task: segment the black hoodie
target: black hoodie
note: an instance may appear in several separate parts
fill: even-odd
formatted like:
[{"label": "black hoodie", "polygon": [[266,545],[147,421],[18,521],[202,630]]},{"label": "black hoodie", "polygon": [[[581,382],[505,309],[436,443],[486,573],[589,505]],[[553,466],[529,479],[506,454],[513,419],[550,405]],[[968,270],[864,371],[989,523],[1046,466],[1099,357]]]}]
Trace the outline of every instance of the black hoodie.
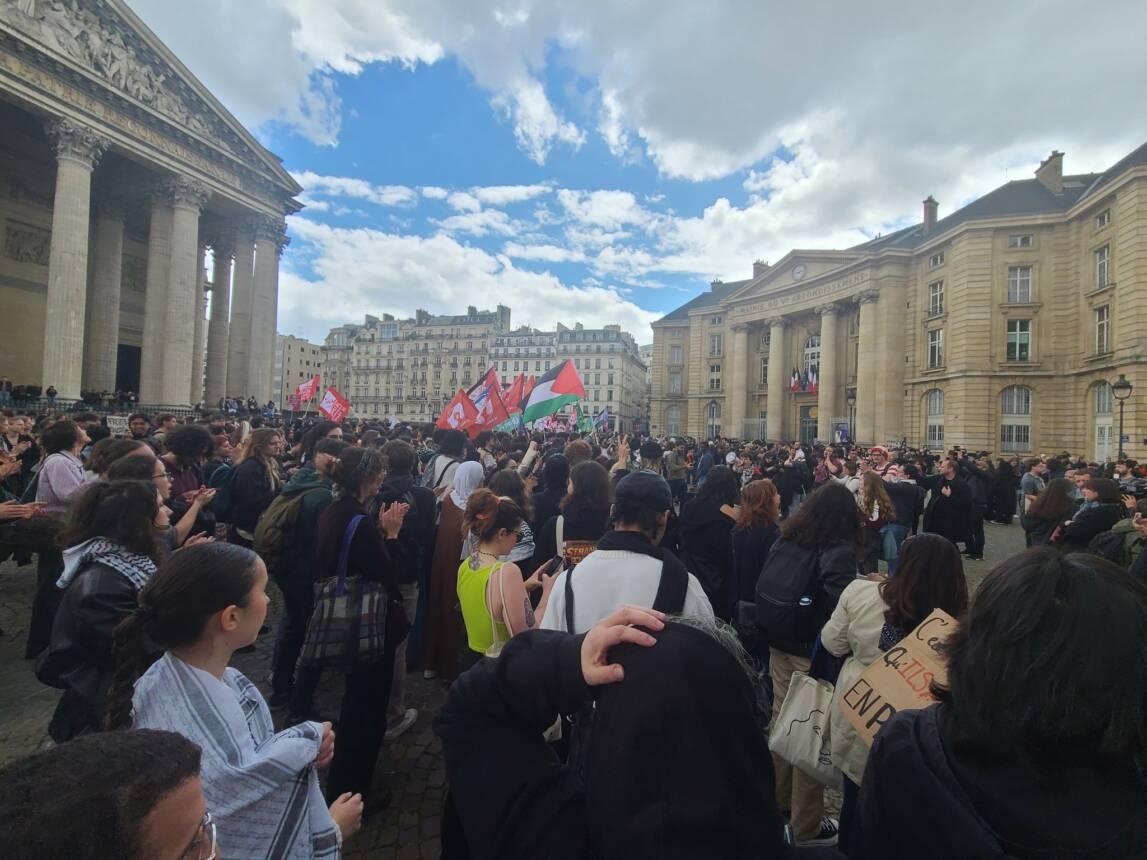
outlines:
[{"label": "black hoodie", "polygon": [[940,705],[925,709],[900,712],[881,729],[870,754],[859,797],[859,833],[852,860],[999,860],[1004,857],[1019,860],[1125,860],[1147,856],[1147,786],[1130,765],[1118,772],[1049,761],[1040,769],[1015,757],[961,754],[952,740],[947,706]]}]

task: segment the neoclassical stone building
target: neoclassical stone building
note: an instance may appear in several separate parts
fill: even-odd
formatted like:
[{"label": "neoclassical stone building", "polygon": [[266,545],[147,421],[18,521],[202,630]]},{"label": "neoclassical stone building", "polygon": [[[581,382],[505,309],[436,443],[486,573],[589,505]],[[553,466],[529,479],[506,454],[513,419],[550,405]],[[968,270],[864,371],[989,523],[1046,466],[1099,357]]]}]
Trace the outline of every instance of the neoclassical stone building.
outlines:
[{"label": "neoclassical stone building", "polygon": [[[175,406],[215,401],[224,393],[270,400],[275,346],[279,256],[286,242],[284,216],[301,208],[293,198],[301,190],[275,157],[239,124],[121,0],[0,0],[0,314],[0,372],[18,384],[55,385],[61,398],[75,398],[84,390],[135,390],[143,403]],[[205,266],[208,249],[213,263],[209,278]]]},{"label": "neoclassical stone building", "polygon": [[958,445],[997,452],[1036,453],[1067,450],[1101,459],[1118,450],[1119,403],[1110,386],[1123,373],[1135,388],[1125,403],[1125,449],[1130,456],[1147,456],[1147,410],[1142,405],[1147,389],[1147,153],[1145,144],[1101,174],[1063,175],[1063,153],[1053,152],[1031,179],[1009,182],[942,219],[931,196],[924,202],[923,222],[846,250],[795,250],[773,265],[755,263],[751,280],[721,283],[654,323],[651,423],[654,433],[777,439],[830,440],[847,433],[863,444],[905,441],[938,449]]}]

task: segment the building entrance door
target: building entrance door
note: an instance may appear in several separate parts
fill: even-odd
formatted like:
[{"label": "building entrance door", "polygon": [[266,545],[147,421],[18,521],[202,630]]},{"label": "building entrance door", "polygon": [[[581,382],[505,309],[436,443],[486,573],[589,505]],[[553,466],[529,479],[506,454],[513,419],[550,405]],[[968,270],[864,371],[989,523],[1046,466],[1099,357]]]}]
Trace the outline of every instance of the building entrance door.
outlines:
[{"label": "building entrance door", "polygon": [[799,442],[805,445],[810,445],[815,442],[817,429],[817,406],[800,406]]}]

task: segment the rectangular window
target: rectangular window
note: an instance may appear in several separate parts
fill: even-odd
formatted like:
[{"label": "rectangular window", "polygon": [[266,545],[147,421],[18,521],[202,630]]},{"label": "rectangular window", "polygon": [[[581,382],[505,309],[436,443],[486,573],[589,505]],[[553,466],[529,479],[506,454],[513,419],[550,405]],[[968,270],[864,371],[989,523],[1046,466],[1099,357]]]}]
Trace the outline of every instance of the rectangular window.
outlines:
[{"label": "rectangular window", "polygon": [[682,394],[682,388],[681,383],[682,377],[680,373],[669,373],[669,394]]},{"label": "rectangular window", "polygon": [[927,446],[934,449],[943,446],[944,438],[944,424],[935,420],[930,418],[927,425]]},{"label": "rectangular window", "polygon": [[683,350],[681,346],[670,346],[670,365],[681,365],[683,361]]},{"label": "rectangular window", "polygon": [[611,388],[607,390],[607,401],[612,401],[613,399],[613,389]]},{"label": "rectangular window", "polygon": [[934,269],[944,264],[945,259],[944,252],[938,252],[938,253],[931,255],[929,259],[929,268]]},{"label": "rectangular window", "polygon": [[768,371],[769,361],[767,356],[762,356],[760,360],[760,385],[767,386],[768,382]]},{"label": "rectangular window", "polygon": [[1007,320],[1007,331],[1006,360],[1010,362],[1026,362],[1031,360],[1031,320],[1027,319]]},{"label": "rectangular window", "polygon": [[937,368],[942,367],[944,362],[943,347],[943,329],[936,329],[928,332],[928,368]]},{"label": "rectangular window", "polygon": [[1096,229],[1102,229],[1111,223],[1111,213],[1109,208],[1096,215],[1095,222]]},{"label": "rectangular window", "polygon": [[1110,305],[1103,305],[1095,309],[1095,351],[1097,355],[1107,354],[1110,350]]},{"label": "rectangular window", "polygon": [[1105,245],[1094,252],[1095,264],[1095,288],[1098,289],[1109,285],[1109,246]]},{"label": "rectangular window", "polygon": [[713,316],[711,322],[712,325],[722,325],[722,316]]},{"label": "rectangular window", "polygon": [[940,315],[944,313],[944,280],[939,280],[929,284],[928,288],[929,292],[929,316],[931,317]]},{"label": "rectangular window", "polygon": [[1007,423],[1001,425],[1001,452],[1017,452],[1030,450],[1030,424],[1018,423]]},{"label": "rectangular window", "polygon": [[614,383],[614,374],[610,373],[608,374],[607,375],[607,384],[609,385],[613,385]]},{"label": "rectangular window", "polygon": [[1010,235],[1008,238],[1008,248],[1028,248],[1032,247],[1032,236],[1029,234],[1021,234],[1019,235]]},{"label": "rectangular window", "polygon": [[541,371],[541,365],[542,365],[541,361],[535,361],[535,371]]},{"label": "rectangular window", "polygon": [[719,391],[721,388],[721,364],[710,364],[709,369],[710,373],[709,382],[709,390],[714,391]]},{"label": "rectangular window", "polygon": [[710,356],[720,356],[722,353],[723,337],[719,334],[714,334],[710,336]]},{"label": "rectangular window", "polygon": [[601,358],[595,359],[595,369],[601,369],[601,359],[599,359]]},{"label": "rectangular window", "polygon": [[1008,266],[1008,281],[1007,302],[1012,303],[1026,303],[1031,301],[1031,294],[1032,266]]}]

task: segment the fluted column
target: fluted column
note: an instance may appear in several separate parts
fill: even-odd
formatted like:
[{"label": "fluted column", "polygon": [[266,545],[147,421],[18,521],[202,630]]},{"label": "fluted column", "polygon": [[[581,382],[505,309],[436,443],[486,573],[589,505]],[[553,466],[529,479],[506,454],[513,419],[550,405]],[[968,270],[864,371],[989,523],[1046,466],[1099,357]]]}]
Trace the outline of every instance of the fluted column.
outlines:
[{"label": "fluted column", "polygon": [[226,396],[229,326],[231,287],[232,256],[234,252],[234,240],[229,236],[219,235],[212,238],[213,260],[211,315],[208,331],[206,366],[206,389],[205,400],[208,407],[214,407],[221,397]]},{"label": "fluted column", "polygon": [[770,326],[769,361],[767,380],[767,398],[766,402],[767,418],[766,432],[769,441],[783,441],[785,437],[784,409],[785,405],[785,384],[787,376],[785,341],[786,321],[782,316],[764,321]]},{"label": "fluted column", "polygon": [[817,437],[819,441],[830,442],[833,438],[832,419],[836,413],[837,403],[837,371],[838,309],[836,305],[831,303],[815,308],[821,319],[820,346],[820,362],[818,370],[818,404]]},{"label": "fluted column", "polygon": [[876,438],[876,400],[877,368],[880,351],[877,341],[878,335],[876,321],[877,303],[880,293],[876,290],[865,290],[854,297],[860,306],[858,363],[857,371],[856,419],[855,436],[858,443],[870,445],[883,441]]},{"label": "fluted column", "polygon": [[188,177],[179,176],[164,184],[171,198],[172,226],[169,267],[166,294],[161,396],[160,402],[167,405],[189,405],[190,379],[194,354],[195,314],[201,312],[197,299],[198,273],[198,225],[200,212],[209,195],[209,189]]},{"label": "fluted column", "polygon": [[96,163],[107,145],[107,141],[90,129],[66,119],[51,121],[46,130],[55,148],[57,159],[57,174],[53,205],[41,381],[44,388],[55,386],[61,398],[79,398],[81,389],[84,354],[84,337],[88,270],[91,176]]},{"label": "fluted column", "polygon": [[729,359],[731,370],[729,403],[730,407],[729,424],[725,434],[736,439],[745,438],[744,430],[745,420],[747,389],[748,331],[747,326],[742,324],[733,326],[734,337]]},{"label": "fluted column", "polygon": [[97,203],[94,235],[92,276],[84,355],[84,384],[87,389],[99,392],[116,390],[116,374],[119,333],[124,231],[124,209],[122,201],[110,195],[102,195]]},{"label": "fluted column", "polygon": [[152,405],[163,403],[163,367],[165,347],[167,288],[171,259],[171,248],[173,224],[173,209],[169,192],[161,185],[153,189],[151,201],[146,278],[146,286],[141,357],[140,403]]},{"label": "fluted column", "polygon": [[254,266],[255,240],[249,223],[244,223],[236,237],[232,296],[228,346],[227,381],[227,395],[245,399],[253,392],[248,390],[250,365],[250,337],[254,290],[253,276]]},{"label": "fluted column", "polygon": [[284,239],[285,227],[281,218],[262,215],[255,222],[254,296],[250,329],[250,363],[248,379],[248,393],[255,396],[261,405],[271,398],[276,333],[277,293],[279,247]]},{"label": "fluted column", "polygon": [[206,246],[200,238],[197,252],[196,265],[195,316],[194,329],[192,370],[190,382],[190,402],[193,406],[201,401],[204,395],[206,320],[205,263]]}]

